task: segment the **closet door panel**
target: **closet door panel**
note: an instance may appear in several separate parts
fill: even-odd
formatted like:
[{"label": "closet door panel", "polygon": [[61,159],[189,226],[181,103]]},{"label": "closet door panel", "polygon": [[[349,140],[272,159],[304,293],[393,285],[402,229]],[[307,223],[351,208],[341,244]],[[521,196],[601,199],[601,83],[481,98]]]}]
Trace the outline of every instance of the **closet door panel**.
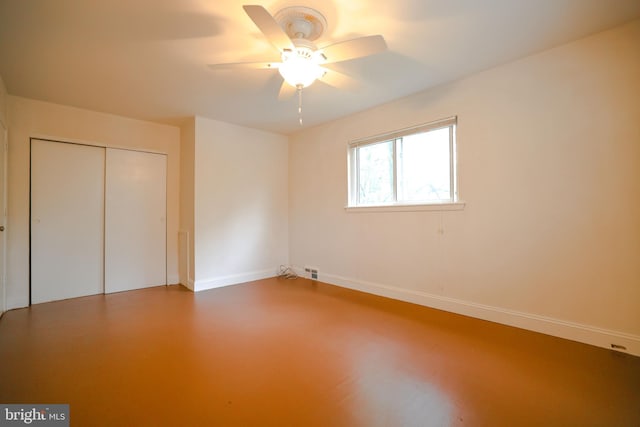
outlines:
[{"label": "closet door panel", "polygon": [[166,284],[166,155],[117,149],[106,149],[105,225],[105,293],[109,293],[155,286]]},{"label": "closet door panel", "polygon": [[31,143],[31,304],[102,293],[103,289],[104,227],[104,170],[105,148],[33,139]]}]

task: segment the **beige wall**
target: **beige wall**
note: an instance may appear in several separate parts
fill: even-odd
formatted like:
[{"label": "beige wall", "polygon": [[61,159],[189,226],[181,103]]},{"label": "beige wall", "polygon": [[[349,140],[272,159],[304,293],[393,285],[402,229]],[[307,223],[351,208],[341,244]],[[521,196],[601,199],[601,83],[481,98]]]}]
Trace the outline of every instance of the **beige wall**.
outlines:
[{"label": "beige wall", "polygon": [[180,137],[179,128],[157,124],[17,97],[8,96],[9,133],[9,187],[8,268],[7,305],[9,309],[28,305],[29,287],[29,137],[40,137],[112,147],[132,148],[168,154],[167,183],[167,278],[170,283],[178,283],[178,252],[177,248],[179,180],[179,149]]},{"label": "beige wall", "polygon": [[[8,94],[1,76],[0,77],[0,150],[4,150],[4,145],[6,133],[8,128],[7,121],[6,107]],[[2,315],[6,309],[5,301],[6,275],[6,248],[6,232],[2,232],[0,236],[3,246],[0,256],[4,257],[0,271],[0,315]],[[5,169],[6,159],[6,151],[3,156],[0,156],[1,167],[0,172],[0,181],[4,187],[5,184],[6,168]],[[4,213],[0,214],[2,221],[0,224],[5,225],[4,217]],[[0,188],[0,197],[4,197],[4,188]]]},{"label": "beige wall", "polygon": [[267,277],[275,276],[279,265],[288,263],[288,140],[285,136],[242,127],[199,117],[195,118],[195,289],[200,290]]},{"label": "beige wall", "polygon": [[7,99],[8,95],[4,83],[0,75],[0,122],[6,126],[7,122],[7,116],[6,112],[7,108]]},{"label": "beige wall", "polygon": [[179,266],[180,278],[180,283],[194,291],[195,258],[194,253],[194,241],[195,237],[194,230],[195,212],[194,214],[195,195],[195,118],[189,118],[180,128],[180,223],[181,239],[185,239],[180,244]]},{"label": "beige wall", "polygon": [[[290,144],[290,262],[297,267],[318,266],[321,280],[608,347],[612,341],[622,343],[640,355],[640,124],[640,20],[626,25],[365,112],[293,135]],[[344,209],[347,198],[347,141],[452,116],[458,115],[459,197],[468,204],[462,212],[435,212],[347,213]]]}]

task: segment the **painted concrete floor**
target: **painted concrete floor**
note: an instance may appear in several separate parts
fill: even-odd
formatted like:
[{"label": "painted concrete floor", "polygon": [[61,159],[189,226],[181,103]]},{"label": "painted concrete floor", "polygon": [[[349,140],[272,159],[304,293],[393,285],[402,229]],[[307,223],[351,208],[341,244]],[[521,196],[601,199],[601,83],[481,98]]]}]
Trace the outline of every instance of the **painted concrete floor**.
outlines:
[{"label": "painted concrete floor", "polygon": [[270,279],[193,294],[177,285],[48,303],[8,312],[0,320],[0,403],[70,403],[71,426],[549,426],[640,426],[640,358],[612,351],[305,280]]}]

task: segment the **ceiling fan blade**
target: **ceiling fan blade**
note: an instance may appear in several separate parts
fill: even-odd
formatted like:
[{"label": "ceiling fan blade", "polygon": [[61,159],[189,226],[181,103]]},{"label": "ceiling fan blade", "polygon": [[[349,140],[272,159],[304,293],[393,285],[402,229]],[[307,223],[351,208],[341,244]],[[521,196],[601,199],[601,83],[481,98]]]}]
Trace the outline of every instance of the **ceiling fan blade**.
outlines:
[{"label": "ceiling fan blade", "polygon": [[281,63],[277,62],[243,62],[241,63],[229,63],[213,64],[209,64],[208,67],[214,70],[227,69],[278,69]]},{"label": "ceiling fan blade", "polygon": [[247,14],[265,36],[269,42],[281,52],[286,49],[293,49],[294,47],[292,41],[269,12],[262,6],[257,5],[244,5],[243,8]]},{"label": "ceiling fan blade", "polygon": [[291,98],[296,93],[297,89],[290,85],[285,81],[283,80],[279,93],[278,98],[279,100],[283,100]]},{"label": "ceiling fan blade", "polygon": [[336,43],[325,47],[321,49],[323,52],[326,59],[325,63],[331,63],[344,61],[357,58],[375,54],[385,51],[387,47],[385,40],[381,35],[375,35],[371,36],[367,36]]},{"label": "ceiling fan blade", "polygon": [[322,68],[325,70],[325,74],[319,78],[319,81],[334,87],[341,89],[354,90],[362,85],[356,80],[340,72],[333,70],[334,69]]}]

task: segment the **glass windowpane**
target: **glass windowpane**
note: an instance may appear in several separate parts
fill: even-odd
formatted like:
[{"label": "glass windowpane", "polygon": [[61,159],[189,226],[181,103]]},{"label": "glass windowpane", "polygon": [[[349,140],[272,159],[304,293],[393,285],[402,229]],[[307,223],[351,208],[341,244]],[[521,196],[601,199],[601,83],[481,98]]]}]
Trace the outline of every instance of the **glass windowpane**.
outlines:
[{"label": "glass windowpane", "polygon": [[450,189],[450,127],[446,127],[422,133],[405,136],[397,141],[397,148],[398,202],[448,201],[452,200]]},{"label": "glass windowpane", "polygon": [[358,189],[358,202],[362,205],[385,204],[393,203],[393,141],[387,141],[358,147],[359,172]]}]

